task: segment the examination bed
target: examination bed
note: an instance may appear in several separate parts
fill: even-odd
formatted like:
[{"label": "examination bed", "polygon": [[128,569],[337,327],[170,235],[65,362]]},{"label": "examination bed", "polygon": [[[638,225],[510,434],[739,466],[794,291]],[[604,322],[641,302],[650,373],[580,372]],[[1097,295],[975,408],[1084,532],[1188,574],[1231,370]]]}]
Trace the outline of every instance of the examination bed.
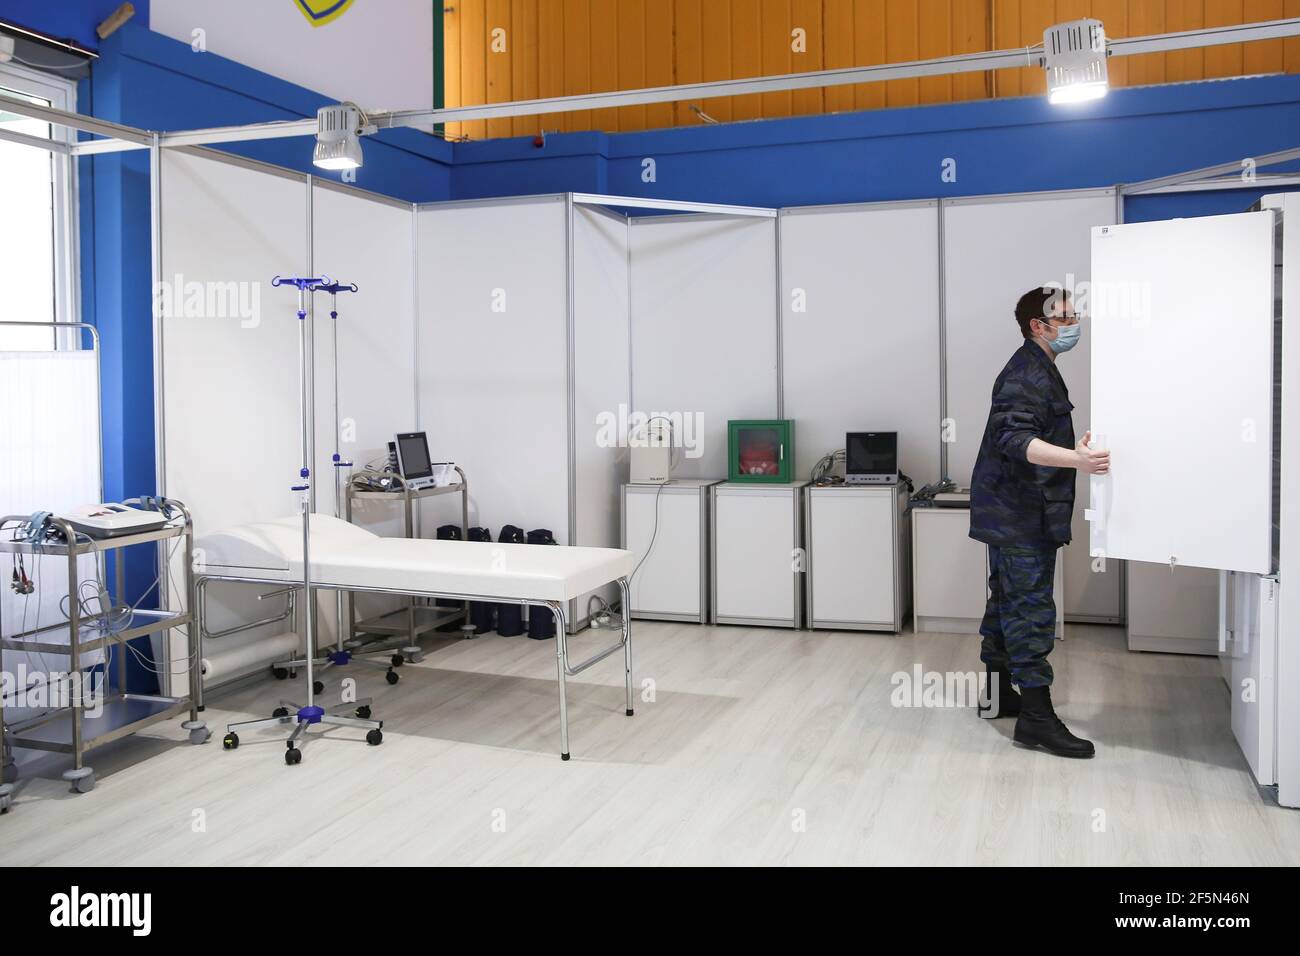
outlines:
[{"label": "examination bed", "polygon": [[[626,715],[633,714],[628,579],[635,562],[633,553],[617,549],[382,537],[342,520],[315,513],[310,520],[310,580],[312,589],[513,603],[544,609],[555,616],[561,748],[562,759],[569,759],[566,680],[620,650],[624,651]],[[298,515],[206,534],[194,543],[199,560],[194,601],[197,633],[203,635],[203,602],[197,584],[214,581],[301,587],[304,579],[302,517]],[[568,660],[567,603],[610,583],[618,584],[625,610],[620,640],[575,665]]]}]

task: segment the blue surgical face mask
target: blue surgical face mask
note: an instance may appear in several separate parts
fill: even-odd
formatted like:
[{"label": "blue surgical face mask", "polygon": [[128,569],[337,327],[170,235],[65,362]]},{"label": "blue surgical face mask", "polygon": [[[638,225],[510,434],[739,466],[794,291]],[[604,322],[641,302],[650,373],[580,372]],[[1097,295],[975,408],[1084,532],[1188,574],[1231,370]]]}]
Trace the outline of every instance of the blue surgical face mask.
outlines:
[{"label": "blue surgical face mask", "polygon": [[1057,354],[1066,352],[1073,348],[1078,342],[1081,334],[1081,325],[1077,323],[1056,328],[1057,336],[1048,342],[1049,347]]}]

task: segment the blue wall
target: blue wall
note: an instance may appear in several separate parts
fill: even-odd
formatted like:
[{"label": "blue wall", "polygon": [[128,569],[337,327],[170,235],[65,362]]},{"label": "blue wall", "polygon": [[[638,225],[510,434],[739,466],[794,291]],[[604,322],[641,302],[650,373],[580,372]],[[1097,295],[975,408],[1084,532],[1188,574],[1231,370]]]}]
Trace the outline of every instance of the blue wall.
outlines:
[{"label": "blue wall", "polygon": [[[609,135],[590,133],[548,137],[546,147],[536,148],[530,139],[495,140],[455,145],[452,192],[460,198],[572,190],[777,207],[1104,186],[1147,179],[1300,145],[1300,76],[1289,75],[1117,90],[1101,101],[1067,107],[1054,106],[1037,97]],[[642,163],[648,157],[656,162],[656,182],[642,182]],[[956,181],[946,182],[941,175],[945,159],[956,160]]]}]

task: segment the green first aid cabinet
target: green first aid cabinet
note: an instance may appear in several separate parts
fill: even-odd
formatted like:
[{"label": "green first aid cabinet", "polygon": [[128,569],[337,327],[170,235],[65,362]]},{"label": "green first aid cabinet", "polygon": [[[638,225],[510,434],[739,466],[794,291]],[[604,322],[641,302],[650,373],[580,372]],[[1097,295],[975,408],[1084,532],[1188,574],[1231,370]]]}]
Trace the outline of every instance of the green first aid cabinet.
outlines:
[{"label": "green first aid cabinet", "polygon": [[786,484],[793,480],[794,457],[794,424],[792,420],[733,420],[728,422],[728,480],[733,482]]}]

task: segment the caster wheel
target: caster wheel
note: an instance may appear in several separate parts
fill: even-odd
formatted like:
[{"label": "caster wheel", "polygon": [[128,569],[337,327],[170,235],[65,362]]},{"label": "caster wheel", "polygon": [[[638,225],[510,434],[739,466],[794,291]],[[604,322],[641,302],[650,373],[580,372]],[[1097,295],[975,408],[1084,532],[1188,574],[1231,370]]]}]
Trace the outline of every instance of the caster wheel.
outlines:
[{"label": "caster wheel", "polygon": [[355,716],[360,719],[369,719],[372,712],[370,706],[364,705],[355,709]]},{"label": "caster wheel", "polygon": [[285,759],[286,765],[295,765],[300,763],[302,758],[302,751],[291,746],[285,753]]},{"label": "caster wheel", "polygon": [[399,654],[395,654],[390,658],[390,662],[393,667],[401,667],[405,662],[405,658]]},{"label": "caster wheel", "polygon": [[285,668],[276,667],[272,669],[272,674],[275,679],[280,680],[287,680],[290,675],[289,670]]},{"label": "caster wheel", "polygon": [[325,689],[323,682],[317,681],[313,681],[313,694],[319,695],[323,693]]},{"label": "caster wheel", "polygon": [[382,743],[383,737],[382,731],[378,729],[371,729],[366,736],[366,740],[369,745],[376,746],[380,745]]},{"label": "caster wheel", "polygon": [[192,730],[189,735],[189,741],[191,745],[200,745],[205,743],[211,738],[211,731],[206,728]]},{"label": "caster wheel", "polygon": [[399,675],[390,669],[386,673],[386,680],[391,686],[399,682]]},{"label": "caster wheel", "polygon": [[222,742],[224,750],[235,750],[239,745],[239,736],[232,732],[225,735]]},{"label": "caster wheel", "polygon": [[91,792],[94,788],[96,782],[93,773],[79,778],[72,782],[71,787],[72,791],[78,793],[83,794]]},{"label": "caster wheel", "polygon": [[274,709],[271,715],[274,718],[283,718],[288,717],[289,713],[288,709],[282,706]]}]

